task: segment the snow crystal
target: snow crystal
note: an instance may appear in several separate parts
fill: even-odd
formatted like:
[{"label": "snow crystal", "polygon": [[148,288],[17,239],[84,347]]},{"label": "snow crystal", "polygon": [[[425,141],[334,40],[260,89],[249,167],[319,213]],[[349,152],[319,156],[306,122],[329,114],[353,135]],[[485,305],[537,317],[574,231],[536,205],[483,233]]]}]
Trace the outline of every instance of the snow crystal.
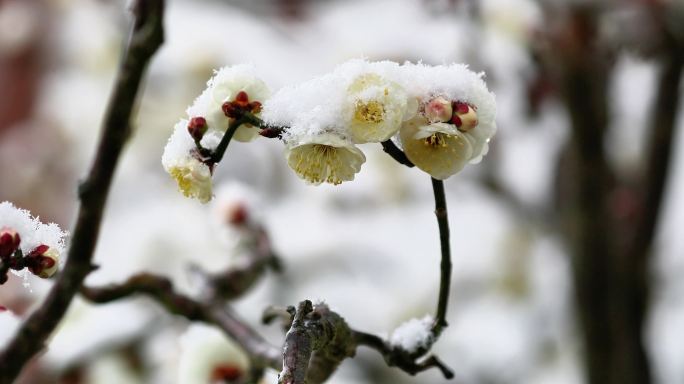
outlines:
[{"label": "snow crystal", "polygon": [[434,320],[431,316],[427,315],[421,319],[412,319],[404,323],[396,329],[395,329],[390,338],[390,343],[394,346],[399,347],[408,352],[414,352],[420,348],[428,348],[433,340],[433,336],[431,332],[431,328]]},{"label": "snow crystal", "polygon": [[38,217],[32,217],[29,211],[15,207],[12,203],[5,201],[0,204],[0,229],[7,227],[17,232],[21,239],[20,248],[25,255],[38,246],[43,244],[55,249],[61,254],[64,250],[65,246],[65,238],[67,233],[61,230],[58,225],[53,223],[47,224],[41,223]]}]

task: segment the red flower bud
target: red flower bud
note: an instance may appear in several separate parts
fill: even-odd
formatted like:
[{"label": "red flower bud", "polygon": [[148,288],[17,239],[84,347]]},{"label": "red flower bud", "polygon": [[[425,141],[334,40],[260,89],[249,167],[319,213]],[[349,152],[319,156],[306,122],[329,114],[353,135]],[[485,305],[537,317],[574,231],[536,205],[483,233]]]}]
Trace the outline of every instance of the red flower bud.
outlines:
[{"label": "red flower bud", "polygon": [[236,118],[238,114],[238,108],[231,102],[226,102],[222,105],[222,109],[225,115],[230,118]]},{"label": "red flower bud", "polygon": [[207,132],[208,128],[205,118],[201,117],[193,117],[189,122],[187,129],[190,134],[193,138],[193,139],[197,141],[201,140],[205,133]]},{"label": "red flower bud", "polygon": [[7,258],[13,254],[18,248],[21,240],[19,234],[15,231],[9,228],[4,227],[0,232],[0,258],[3,259]]},{"label": "red flower bud", "polygon": [[236,105],[242,108],[244,108],[248,107],[249,101],[248,95],[245,91],[241,91],[236,95],[235,100]]},{"label": "red flower bud", "polygon": [[26,258],[26,263],[30,272],[42,278],[50,278],[57,270],[57,262],[60,254],[54,249],[46,245],[41,244],[29,253]]}]

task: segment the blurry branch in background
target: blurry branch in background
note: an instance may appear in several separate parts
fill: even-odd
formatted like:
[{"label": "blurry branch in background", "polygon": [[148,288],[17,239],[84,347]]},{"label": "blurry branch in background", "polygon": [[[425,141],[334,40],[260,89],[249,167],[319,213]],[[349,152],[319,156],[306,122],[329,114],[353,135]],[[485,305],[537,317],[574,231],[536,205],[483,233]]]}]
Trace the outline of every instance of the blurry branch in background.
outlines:
[{"label": "blurry branch in background", "polygon": [[130,134],[130,118],[132,114],[137,93],[147,64],[163,41],[162,19],[164,4],[163,0],[136,1],[133,10],[135,20],[126,51],[123,58],[104,120],[102,133],[94,161],[87,177],[81,185],[79,192],[81,202],[65,266],[44,302],[22,325],[15,336],[7,345],[0,355],[0,383],[11,383],[18,375],[29,359],[44,348],[47,339],[61,320],[86,276],[92,271],[91,258],[97,242],[99,228],[112,178],[120,155],[126,141]]},{"label": "blurry branch in background", "polygon": [[[557,23],[546,25],[542,35],[545,46],[532,54],[539,59],[540,73],[551,75],[569,112],[572,127],[570,143],[558,165],[557,197],[562,209],[564,222],[561,228],[573,257],[573,273],[577,308],[583,333],[586,372],[589,384],[647,384],[653,381],[651,365],[645,349],[644,338],[650,291],[649,268],[653,253],[653,245],[670,166],[684,51],[682,36],[677,36],[673,29],[677,22],[667,22],[668,4],[655,2],[632,5],[643,8],[638,15],[655,28],[644,28],[645,31],[656,31],[656,50],[652,58],[659,59],[661,66],[649,125],[650,141],[646,151],[642,177],[636,183],[618,172],[608,160],[604,144],[609,125],[609,83],[616,66],[612,66],[620,45],[600,37],[600,21],[611,8],[591,3],[548,6],[545,20],[565,20]],[[638,207],[628,219],[613,209],[615,196],[618,190],[626,190]],[[631,44],[648,44],[649,38],[643,38],[647,43],[630,41]]]}]

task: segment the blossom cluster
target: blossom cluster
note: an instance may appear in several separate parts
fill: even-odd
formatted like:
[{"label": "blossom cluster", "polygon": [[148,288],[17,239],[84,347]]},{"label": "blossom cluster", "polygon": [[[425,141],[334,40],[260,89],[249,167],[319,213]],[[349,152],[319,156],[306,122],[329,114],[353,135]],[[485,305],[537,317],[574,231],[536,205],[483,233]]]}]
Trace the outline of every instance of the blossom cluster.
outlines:
[{"label": "blossom cluster", "polygon": [[11,271],[17,274],[22,274],[25,269],[42,278],[49,278],[58,270],[60,257],[64,250],[64,241],[66,234],[54,223],[44,224],[37,218],[32,217],[28,211],[16,207],[8,202],[1,202],[0,207],[0,264],[1,268],[0,279],[0,285],[7,280],[7,271]]},{"label": "blossom cluster", "polygon": [[284,141],[286,162],[296,174],[310,184],[330,183],[336,185],[353,179],[367,158],[357,145],[390,141],[401,146],[410,162],[440,181],[462,170],[467,163],[478,163],[488,150],[488,143],[496,130],[496,106],[493,94],[489,92],[480,74],[471,71],[463,64],[430,66],[422,64],[352,60],[338,66],[333,72],[297,85],[284,87],[271,97],[264,83],[255,76],[253,68],[245,65],[222,68],[208,83],[208,87],[188,110],[188,119],[179,122],[166,148],[162,161],[166,169],[176,180],[182,192],[203,202],[211,200],[211,175],[214,164],[207,156],[216,148],[221,135],[231,123],[247,112],[254,117],[235,131],[234,138],[239,141],[249,141],[278,126],[278,136]]}]

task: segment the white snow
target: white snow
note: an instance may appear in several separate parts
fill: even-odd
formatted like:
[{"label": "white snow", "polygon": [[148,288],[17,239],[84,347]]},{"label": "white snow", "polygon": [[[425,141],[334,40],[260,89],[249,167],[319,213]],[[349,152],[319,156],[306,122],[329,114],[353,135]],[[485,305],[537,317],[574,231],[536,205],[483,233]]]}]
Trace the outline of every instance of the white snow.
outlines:
[{"label": "white snow", "polygon": [[394,330],[390,337],[390,342],[392,345],[400,347],[408,352],[414,352],[421,348],[426,348],[433,342],[433,336],[431,332],[431,327],[434,321],[432,317],[427,315],[421,319],[414,318],[404,323]]}]

